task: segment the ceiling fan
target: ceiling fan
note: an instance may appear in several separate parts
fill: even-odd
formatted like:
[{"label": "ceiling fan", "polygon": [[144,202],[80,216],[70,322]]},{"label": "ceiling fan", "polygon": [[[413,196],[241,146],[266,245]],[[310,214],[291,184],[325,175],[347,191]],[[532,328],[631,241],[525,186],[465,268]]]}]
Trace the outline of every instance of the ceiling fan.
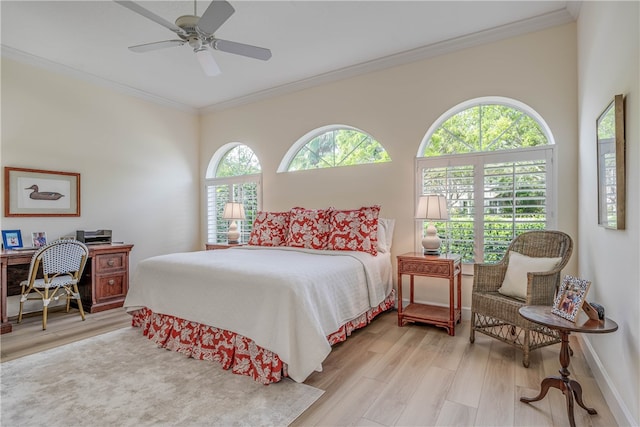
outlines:
[{"label": "ceiling fan", "polygon": [[207,8],[201,17],[197,17],[196,0],[194,0],[194,14],[181,16],[177,18],[174,24],[146,9],[132,1],[123,1],[113,0],[117,3],[161,25],[177,34],[180,39],[168,40],[132,46],[128,50],[139,53],[188,44],[193,50],[205,73],[209,76],[219,75],[221,71],[214,58],[209,48],[265,61],[271,58],[271,50],[246,44],[216,38],[214,34],[231,16],[236,11],[226,0],[213,0]]}]

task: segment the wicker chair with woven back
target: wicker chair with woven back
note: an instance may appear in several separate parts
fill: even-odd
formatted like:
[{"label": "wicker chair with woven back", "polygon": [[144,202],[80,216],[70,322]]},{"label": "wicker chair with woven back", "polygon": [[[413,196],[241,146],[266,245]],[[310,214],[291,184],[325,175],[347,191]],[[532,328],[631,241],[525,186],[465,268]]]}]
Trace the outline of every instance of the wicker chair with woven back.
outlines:
[{"label": "wicker chair with woven back", "polygon": [[[46,245],[35,252],[31,260],[28,278],[21,283],[21,296],[18,323],[22,321],[24,305],[25,301],[34,299],[41,301],[43,306],[42,315],[42,329],[46,331],[49,304],[63,296],[66,300],[66,311],[69,312],[71,299],[76,300],[81,318],[86,320],[78,287],[88,256],[88,249],[83,243],[72,239],[60,239]],[[41,270],[43,277],[38,279]],[[37,297],[30,297],[36,293]]]},{"label": "wicker chair with woven back", "polygon": [[510,244],[502,260],[494,264],[475,264],[472,294],[470,342],[474,342],[476,332],[482,333],[511,345],[523,351],[523,365],[529,368],[529,355],[531,350],[560,342],[560,337],[557,332],[526,320],[519,314],[518,309],[526,305],[553,305],[554,298],[561,281],[561,271],[566,265],[572,253],[573,243],[571,237],[561,231],[543,230],[525,232],[517,236]]}]

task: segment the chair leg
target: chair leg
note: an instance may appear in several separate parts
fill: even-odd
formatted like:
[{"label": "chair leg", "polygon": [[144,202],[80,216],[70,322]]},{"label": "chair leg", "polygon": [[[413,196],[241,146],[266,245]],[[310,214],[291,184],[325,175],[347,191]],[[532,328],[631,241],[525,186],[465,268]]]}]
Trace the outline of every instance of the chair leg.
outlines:
[{"label": "chair leg", "polygon": [[470,325],[470,343],[474,343],[475,339],[475,319],[476,315],[475,312],[472,312],[471,314]]},{"label": "chair leg", "polygon": [[21,288],[21,297],[20,301],[19,314],[18,318],[17,323],[21,323],[22,321],[23,310],[24,302],[25,297],[26,299],[25,290],[25,285],[22,285]]},{"label": "chair leg", "polygon": [[523,356],[523,367],[528,368],[530,364],[529,360],[530,350],[530,331],[527,329],[525,329],[524,334]]},{"label": "chair leg", "polygon": [[[85,315],[82,304],[81,297],[79,293],[78,287],[77,283],[73,285],[74,296],[77,302],[81,317],[84,322],[85,319]],[[67,303],[69,306],[69,301]]]},{"label": "chair leg", "polygon": [[50,289],[46,288],[44,289],[43,306],[42,325],[42,329],[46,331],[47,322],[48,306],[50,301],[49,296],[49,290]]}]

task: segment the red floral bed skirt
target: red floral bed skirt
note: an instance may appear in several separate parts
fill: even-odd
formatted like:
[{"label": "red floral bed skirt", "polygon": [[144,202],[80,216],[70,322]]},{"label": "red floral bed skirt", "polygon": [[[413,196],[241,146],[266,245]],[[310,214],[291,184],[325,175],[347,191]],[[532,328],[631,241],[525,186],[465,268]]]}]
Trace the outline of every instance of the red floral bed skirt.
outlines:
[{"label": "red floral bed skirt", "polygon": [[[278,355],[257,345],[253,340],[232,332],[169,315],[154,312],[145,307],[132,313],[132,326],[142,328],[143,334],[153,341],[160,347],[175,351],[196,359],[216,361],[225,369],[231,369],[233,373],[250,376],[256,381],[266,384],[280,381],[283,375],[287,377],[287,365],[281,361]],[[393,292],[379,305],[353,320],[345,324],[337,331],[326,337],[331,345],[344,341],[353,331],[369,324],[374,317],[394,306],[395,292]]]}]

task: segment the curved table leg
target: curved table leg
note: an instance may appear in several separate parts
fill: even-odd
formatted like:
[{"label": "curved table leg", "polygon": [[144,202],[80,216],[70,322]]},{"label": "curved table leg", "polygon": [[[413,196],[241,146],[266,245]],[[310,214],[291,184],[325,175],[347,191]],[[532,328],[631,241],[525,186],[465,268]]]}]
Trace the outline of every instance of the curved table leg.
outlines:
[{"label": "curved table leg", "polygon": [[[570,426],[575,427],[574,410],[574,396],[576,396],[575,400],[585,409],[590,410],[583,406],[581,396],[582,389],[578,383],[572,380],[566,382],[566,378],[556,377],[546,377],[541,384],[541,390],[538,396],[531,398],[521,397],[520,401],[527,403],[538,401],[544,398],[551,387],[559,389],[565,396],[567,410]],[[578,386],[574,388],[575,384]]]},{"label": "curved table leg", "polygon": [[569,387],[572,391],[576,402],[591,415],[597,414],[597,411],[593,408],[589,408],[583,403],[582,396],[582,388],[580,384],[573,379],[569,381]]},{"label": "curved table leg", "polygon": [[566,388],[562,379],[558,377],[548,377],[543,380],[541,384],[541,390],[538,396],[531,398],[521,397],[520,400],[525,403],[529,403],[541,400],[545,397],[550,387],[558,388],[564,392],[565,388]]},{"label": "curved table leg", "polygon": [[596,414],[595,409],[587,408],[582,401],[582,388],[578,382],[569,378],[570,373],[568,369],[570,361],[569,332],[565,331],[561,331],[562,343],[561,342],[560,359],[561,368],[559,371],[562,377],[548,377],[543,380],[541,384],[541,390],[538,396],[531,398],[520,397],[520,401],[527,403],[538,401],[544,398],[551,387],[561,390],[565,396],[568,416],[571,427],[575,427],[574,408],[574,396],[579,405],[591,414]]}]

